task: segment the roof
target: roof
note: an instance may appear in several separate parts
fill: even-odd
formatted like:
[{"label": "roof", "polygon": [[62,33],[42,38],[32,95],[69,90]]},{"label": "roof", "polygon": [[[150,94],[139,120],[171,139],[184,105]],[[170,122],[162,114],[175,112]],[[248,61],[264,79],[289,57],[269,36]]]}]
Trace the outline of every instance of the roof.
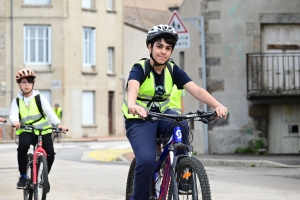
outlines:
[{"label": "roof", "polygon": [[171,17],[172,13],[171,11],[167,10],[158,10],[143,8],[127,6],[125,6],[125,16],[124,18],[125,24],[139,29],[147,32],[149,29],[155,25],[162,24],[167,24]]}]

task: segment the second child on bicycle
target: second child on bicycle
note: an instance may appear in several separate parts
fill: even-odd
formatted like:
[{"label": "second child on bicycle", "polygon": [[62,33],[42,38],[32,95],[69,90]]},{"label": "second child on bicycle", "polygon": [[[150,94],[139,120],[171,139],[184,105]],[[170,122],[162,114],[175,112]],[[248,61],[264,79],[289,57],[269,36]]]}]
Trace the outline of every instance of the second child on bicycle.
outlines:
[{"label": "second child on bicycle", "polygon": [[[16,81],[21,91],[17,93],[17,98],[12,100],[10,115],[9,117],[14,127],[17,129],[16,133],[19,137],[18,149],[17,150],[18,165],[20,174],[20,177],[17,183],[17,189],[24,189],[26,186],[26,182],[27,178],[26,174],[27,158],[27,154],[31,144],[37,140],[37,136],[32,134],[29,130],[25,130],[20,128],[20,124],[26,124],[33,125],[39,128],[46,128],[51,127],[51,124],[55,124],[57,127],[62,128],[63,132],[67,130],[67,127],[62,126],[57,116],[53,111],[51,106],[47,100],[44,96],[40,94],[38,90],[33,90],[36,76],[34,72],[30,69],[23,69],[18,71],[16,75]],[[48,173],[50,172],[52,165],[54,161],[55,155],[53,144],[51,136],[52,130],[42,131],[43,147],[47,153]],[[49,189],[50,191],[50,184]]]},{"label": "second child on bicycle", "polygon": [[[143,59],[134,64],[130,72],[127,84],[127,98],[125,103],[123,104],[122,109],[125,118],[126,134],[133,149],[136,159],[136,163],[134,185],[134,190],[131,197],[132,200],[144,200],[149,199],[150,188],[151,180],[154,168],[156,152],[156,133],[164,135],[173,127],[173,122],[160,120],[155,122],[151,122],[147,120],[141,119],[147,116],[147,111],[170,113],[177,113],[169,109],[170,102],[169,98],[174,84],[180,89],[184,89],[190,93],[198,100],[214,108],[219,117],[226,117],[227,109],[205,90],[194,83],[188,75],[175,64],[168,62],[178,39],[178,35],[174,29],[167,25],[158,25],[151,28],[147,34],[146,45],[150,54],[150,59],[147,60]],[[183,141],[187,144],[187,130],[183,127]],[[150,64],[151,71],[145,80],[146,66]]]}]

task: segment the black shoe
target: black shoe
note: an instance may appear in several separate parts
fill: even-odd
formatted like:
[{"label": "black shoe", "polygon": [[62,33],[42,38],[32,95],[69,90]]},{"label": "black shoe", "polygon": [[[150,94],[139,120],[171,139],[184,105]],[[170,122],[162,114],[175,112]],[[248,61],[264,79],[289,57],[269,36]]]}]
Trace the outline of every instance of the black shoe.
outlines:
[{"label": "black shoe", "polygon": [[189,195],[187,194],[192,194],[192,186],[187,179],[180,179],[178,186],[178,190],[179,194],[184,194]]},{"label": "black shoe", "polygon": [[25,189],[26,187],[27,178],[21,177],[20,177],[18,182],[17,185],[17,189]]}]

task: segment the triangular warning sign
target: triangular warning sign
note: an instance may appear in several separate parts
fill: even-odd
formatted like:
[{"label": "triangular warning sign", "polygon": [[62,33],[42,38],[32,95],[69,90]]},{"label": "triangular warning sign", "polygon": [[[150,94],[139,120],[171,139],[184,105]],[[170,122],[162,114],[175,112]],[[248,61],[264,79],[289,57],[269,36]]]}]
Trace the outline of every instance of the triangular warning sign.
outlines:
[{"label": "triangular warning sign", "polygon": [[173,14],[170,19],[168,23],[168,25],[173,27],[177,33],[188,33],[188,32],[181,19],[177,12],[178,11],[173,11]]}]

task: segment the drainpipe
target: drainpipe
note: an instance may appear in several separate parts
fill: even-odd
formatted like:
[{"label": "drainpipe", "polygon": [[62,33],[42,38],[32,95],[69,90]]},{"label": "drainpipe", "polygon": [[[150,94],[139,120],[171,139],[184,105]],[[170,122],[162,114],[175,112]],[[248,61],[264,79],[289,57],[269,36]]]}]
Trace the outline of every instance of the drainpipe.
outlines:
[{"label": "drainpipe", "polygon": [[14,64],[13,60],[14,62],[13,51],[13,0],[10,1],[11,7],[11,101],[13,100],[14,92],[14,74],[13,76],[14,72],[14,69],[13,68]]}]

